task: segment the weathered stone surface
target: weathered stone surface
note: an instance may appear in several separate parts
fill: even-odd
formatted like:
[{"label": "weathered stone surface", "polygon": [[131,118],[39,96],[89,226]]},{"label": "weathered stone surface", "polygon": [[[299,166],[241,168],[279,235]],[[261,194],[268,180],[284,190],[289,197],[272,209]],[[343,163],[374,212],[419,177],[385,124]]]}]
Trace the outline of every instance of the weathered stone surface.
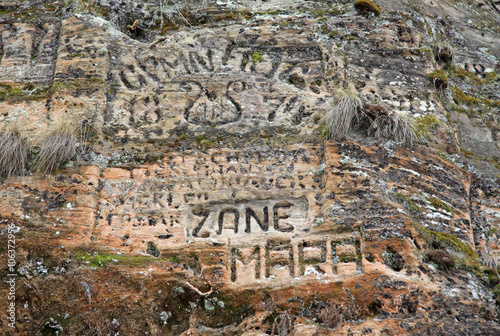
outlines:
[{"label": "weathered stone surface", "polygon": [[[247,335],[493,335],[500,333],[498,316],[500,245],[499,128],[498,13],[495,3],[439,0],[402,3],[390,0],[379,0],[382,16],[360,15],[349,1],[212,1],[183,7],[185,2],[110,0],[38,1],[0,1],[0,130],[15,125],[28,135],[35,156],[46,135],[64,120],[77,124],[78,156],[47,176],[31,165],[25,175],[0,180],[0,255],[7,261],[10,232],[16,239],[15,270],[0,266],[2,278],[14,271],[16,282],[16,328],[11,328],[5,315],[0,315],[0,328],[10,334]],[[386,139],[368,137],[362,127],[340,141],[326,141],[321,137],[322,119],[348,83],[356,89],[368,114],[382,110],[393,111],[432,123],[418,126],[429,138],[409,148]],[[448,87],[435,88],[426,74],[442,68],[449,78]],[[432,54],[443,44],[453,56],[445,59]],[[0,287],[0,304],[9,304],[7,285]],[[447,255],[453,262],[434,260],[431,255]]]}]

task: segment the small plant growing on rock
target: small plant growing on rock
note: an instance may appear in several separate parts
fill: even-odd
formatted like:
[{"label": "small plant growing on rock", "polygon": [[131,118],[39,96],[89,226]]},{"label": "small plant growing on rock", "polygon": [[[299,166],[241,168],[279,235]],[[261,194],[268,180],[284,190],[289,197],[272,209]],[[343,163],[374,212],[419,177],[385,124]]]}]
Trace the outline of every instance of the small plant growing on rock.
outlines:
[{"label": "small plant growing on rock", "polygon": [[363,127],[367,128],[369,134],[377,138],[386,139],[393,139],[397,142],[411,146],[418,140],[414,119],[404,112],[394,111],[390,111],[382,106],[366,104],[364,108],[365,115]]},{"label": "small plant growing on rock", "polygon": [[447,204],[441,200],[436,197],[432,197],[428,198],[428,200],[436,209],[440,209],[440,208],[450,213],[451,214],[453,214],[453,211],[451,207]]},{"label": "small plant growing on rock", "polygon": [[417,140],[417,136],[413,119],[409,117],[406,113],[394,111],[384,115],[384,114],[377,116],[373,124],[375,136],[379,138],[393,138],[397,142],[406,144],[412,146]]},{"label": "small plant growing on rock", "polygon": [[273,323],[271,335],[283,336],[287,336],[292,334],[294,328],[293,323],[294,318],[293,317],[288,311],[284,311],[286,312],[277,316]]},{"label": "small plant growing on rock", "polygon": [[327,304],[326,307],[321,310],[319,316],[321,320],[325,326],[332,329],[340,325],[345,321],[356,320],[360,318],[363,314],[363,308],[356,303],[354,298],[350,292],[347,292],[347,301],[338,303],[332,301]]},{"label": "small plant growing on rock", "polygon": [[128,28],[132,31],[133,31],[137,28],[138,20],[135,20],[132,25],[128,25],[127,28]]},{"label": "small plant growing on rock", "polygon": [[373,13],[378,16],[382,13],[379,6],[374,3],[370,0],[356,0],[354,3],[354,7],[360,12],[364,14]]},{"label": "small plant growing on rock", "polygon": [[479,257],[476,251],[473,250],[470,245],[461,241],[461,240],[454,236],[448,233],[444,232],[437,232],[426,228],[413,222],[411,224],[422,237],[428,245],[432,246],[436,248],[444,248],[448,247],[457,252],[464,254],[468,258],[472,260],[477,260]]},{"label": "small plant growing on rock", "polygon": [[251,56],[254,64],[256,64],[260,62],[262,58],[262,54],[259,52],[253,52]]},{"label": "small plant growing on rock", "polygon": [[102,133],[102,129],[97,126],[92,120],[88,119],[81,119],[77,124],[76,130],[77,129],[79,145],[77,149],[77,154],[83,155],[90,150],[90,142],[91,138],[98,138]]},{"label": "small plant growing on rock", "polygon": [[500,305],[500,283],[498,284],[497,284],[493,290],[494,298],[498,305],[499,303]]},{"label": "small plant growing on rock", "polygon": [[326,139],[340,139],[345,137],[353,127],[355,121],[360,119],[360,110],[364,106],[355,89],[351,86],[349,89],[339,94],[339,99],[336,103],[332,105],[323,119],[324,124],[323,135]]},{"label": "small plant growing on rock", "polygon": [[442,123],[432,114],[428,114],[423,117],[420,118],[416,118],[414,125],[415,127],[416,136],[420,139],[426,139],[430,137],[430,131],[435,129],[439,127]]},{"label": "small plant growing on rock", "polygon": [[453,52],[450,46],[446,45],[436,45],[434,48],[434,54],[436,61],[441,61],[445,63],[450,63],[453,59]]},{"label": "small plant growing on rock", "polygon": [[418,139],[414,119],[403,112],[389,111],[382,106],[363,104],[356,91],[352,88],[341,93],[338,101],[332,105],[322,120],[323,126],[322,134],[325,139],[340,139],[345,137],[353,128],[378,138],[389,139],[393,139],[397,142],[412,146]]},{"label": "small plant growing on rock", "polygon": [[15,175],[20,175],[25,171],[29,150],[29,142],[27,137],[23,133],[20,128],[17,126],[7,127],[0,132],[0,177],[8,178]]},{"label": "small plant growing on rock", "polygon": [[77,130],[73,123],[62,122],[55,126],[44,139],[40,149],[39,155],[35,166],[47,173],[49,173],[58,168],[63,163],[71,159],[76,155],[77,143]]},{"label": "small plant growing on rock", "polygon": [[158,257],[160,256],[160,252],[154,244],[153,242],[148,242],[148,244],[147,248],[146,253],[154,257]]},{"label": "small plant growing on rock", "polygon": [[[485,267],[489,268],[491,270],[495,273],[496,277],[495,281],[498,283],[500,283],[500,275],[498,271],[498,264],[495,258],[490,256],[489,254],[485,254],[481,258]],[[487,273],[490,273],[488,270],[487,271]],[[488,277],[491,279],[491,276]]]},{"label": "small plant growing on rock", "polygon": [[426,252],[426,257],[427,261],[430,261],[436,264],[441,270],[445,270],[448,271],[454,268],[455,266],[455,260],[454,256],[447,252],[441,249],[435,249]]},{"label": "small plant growing on rock", "polygon": [[447,88],[448,86],[448,77],[445,71],[443,70],[437,70],[427,74],[427,78],[433,83],[434,87],[438,90],[443,90]]},{"label": "small plant growing on rock", "polygon": [[395,200],[399,202],[399,203],[403,205],[409,210],[414,213],[418,213],[417,214],[422,212],[422,210],[421,206],[416,203],[415,201],[408,197],[400,193],[395,193],[394,196]]},{"label": "small plant growing on rock", "polygon": [[465,93],[457,87],[453,87],[451,88],[452,94],[452,96],[456,104],[470,106],[477,105],[481,103],[481,100]]}]

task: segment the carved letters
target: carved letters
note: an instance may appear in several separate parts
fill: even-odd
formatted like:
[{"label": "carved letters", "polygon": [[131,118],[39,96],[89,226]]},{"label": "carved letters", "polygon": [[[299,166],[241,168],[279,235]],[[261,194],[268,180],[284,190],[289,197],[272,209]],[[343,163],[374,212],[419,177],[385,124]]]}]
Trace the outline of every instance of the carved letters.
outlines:
[{"label": "carved letters", "polygon": [[38,83],[49,83],[54,75],[55,63],[59,43],[58,38],[60,31],[60,24],[54,24],[49,25],[43,29],[30,24],[17,23],[11,24],[0,24],[1,54],[0,57],[0,79],[10,81]]},{"label": "carved letters", "polygon": [[[123,253],[146,251],[150,242],[162,253],[178,253],[185,248],[200,254],[202,272],[217,271],[219,281],[242,284],[284,280],[314,276],[314,277],[356,272],[359,266],[357,262],[358,248],[354,242],[346,239],[334,239],[328,236],[316,237],[326,228],[318,228],[316,219],[321,217],[320,208],[312,203],[321,201],[322,182],[316,172],[321,163],[321,147],[314,144],[299,144],[276,149],[210,149],[206,152],[171,152],[165,157],[155,162],[132,169],[107,168],[100,174],[98,210],[93,231],[94,241],[110,246]],[[133,103],[157,105],[153,100],[142,99]],[[222,255],[217,260],[207,261],[212,252]]]},{"label": "carved letters", "polygon": [[259,244],[253,246],[231,247],[231,281],[240,285],[261,282],[307,277],[319,279],[330,277],[354,274],[362,270],[360,244],[358,238],[336,238],[332,237],[320,239],[310,238],[297,241],[279,238],[266,240]]},{"label": "carved letters", "polygon": [[189,83],[185,81],[182,85],[185,89],[190,90],[194,89],[197,93],[194,99],[189,99],[184,113],[185,119],[194,124],[201,124],[214,125],[225,124],[236,121],[241,117],[241,109],[240,105],[237,101],[238,98],[234,95],[234,87],[241,87],[241,91],[245,87],[244,83],[236,82],[230,82],[227,86],[225,94],[217,93],[217,90],[210,90],[204,89],[201,83],[195,82]]},{"label": "carved letters", "polygon": [[237,203],[233,205],[203,204],[192,205],[186,222],[195,224],[187,228],[187,235],[196,238],[205,238],[221,236],[228,237],[241,237],[249,234],[254,235],[284,233],[292,233],[307,227],[307,212],[308,206],[306,198],[282,200],[259,200]]},{"label": "carved letters", "polygon": [[239,201],[231,204],[209,203],[191,205],[186,223],[193,223],[186,228],[188,239],[215,239],[220,243],[226,241],[229,254],[228,280],[238,285],[252,284],[304,278],[319,279],[356,274],[362,270],[360,243],[357,237],[300,237],[310,230],[307,220],[308,203],[306,198],[293,198],[291,199],[279,199]]},{"label": "carved letters", "polygon": [[[144,114],[141,110],[143,103],[126,107],[119,106],[119,101],[131,95],[142,97],[151,90],[162,97],[161,101],[170,103],[152,107],[154,114],[149,113],[142,118],[155,123],[160,123],[160,116],[169,115],[171,119],[182,115],[186,121],[193,125],[221,126],[251,120],[255,123],[262,122],[273,122],[281,120],[288,125],[299,125],[324,103],[320,82],[324,71],[324,58],[322,49],[305,41],[304,46],[288,45],[284,40],[271,46],[263,40],[256,44],[235,43],[228,37],[223,35],[217,38],[217,44],[205,42],[202,37],[193,38],[192,43],[186,45],[170,42],[161,42],[153,51],[141,52],[134,58],[128,58],[116,63],[116,68],[112,72],[118,89],[117,94],[109,103],[110,121],[116,124],[137,128],[138,116]],[[131,115],[130,120],[121,117],[124,112]]]}]

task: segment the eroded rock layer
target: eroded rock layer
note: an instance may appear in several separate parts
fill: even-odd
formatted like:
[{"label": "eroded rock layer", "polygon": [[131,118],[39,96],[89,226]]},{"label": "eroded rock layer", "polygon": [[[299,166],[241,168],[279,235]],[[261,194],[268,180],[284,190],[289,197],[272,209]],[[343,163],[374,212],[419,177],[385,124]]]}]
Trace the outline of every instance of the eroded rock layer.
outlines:
[{"label": "eroded rock layer", "polygon": [[[0,269],[3,279],[15,279],[15,300],[8,299],[8,282],[0,290],[2,307],[16,302],[14,323],[1,314],[0,327],[8,334],[47,335],[486,335],[500,334],[498,315],[500,246],[499,124],[498,5],[494,2],[440,1],[379,1],[381,15],[372,7],[360,7],[352,1],[205,1],[188,5],[181,1],[5,1],[1,1],[0,135],[15,129],[31,147],[26,168],[19,176],[2,177],[0,188],[1,260],[12,258],[9,234],[15,238],[15,266],[5,262]],[[326,141],[324,119],[339,98],[338,91],[353,92],[362,100],[364,117],[396,114],[412,119],[419,139],[413,145],[396,142],[392,133],[383,137],[364,118],[347,138]],[[51,173],[39,167],[48,135],[63,131],[78,139],[76,155]]]}]

